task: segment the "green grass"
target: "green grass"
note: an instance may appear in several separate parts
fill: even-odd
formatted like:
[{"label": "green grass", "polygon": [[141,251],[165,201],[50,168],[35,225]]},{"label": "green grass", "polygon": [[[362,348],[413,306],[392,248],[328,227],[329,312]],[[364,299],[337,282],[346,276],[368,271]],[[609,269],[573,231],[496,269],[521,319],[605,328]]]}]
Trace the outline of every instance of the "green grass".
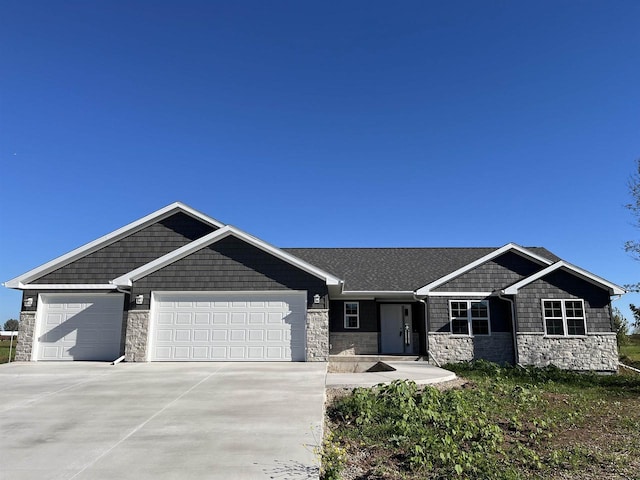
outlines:
[{"label": "green grass", "polygon": [[488,362],[480,362],[445,366],[470,382],[463,388],[441,391],[431,387],[419,387],[409,382],[398,382],[369,389],[356,389],[350,394],[334,401],[327,409],[328,433],[323,461],[324,479],[338,479],[341,466],[361,472],[359,479],[498,479],[509,480],[541,478],[634,478],[640,468],[640,458],[634,453],[640,451],[640,376],[578,374],[551,368],[542,369],[499,366]]},{"label": "green grass", "polygon": [[[8,340],[0,340],[0,363],[6,363],[9,361],[10,341]],[[14,338],[13,342],[12,355],[12,362],[15,357],[16,340]]]},{"label": "green grass", "polygon": [[629,335],[626,342],[621,345],[619,349],[620,356],[620,360],[624,363],[628,365],[632,366],[636,368],[640,368],[640,334],[636,334],[634,335]]}]

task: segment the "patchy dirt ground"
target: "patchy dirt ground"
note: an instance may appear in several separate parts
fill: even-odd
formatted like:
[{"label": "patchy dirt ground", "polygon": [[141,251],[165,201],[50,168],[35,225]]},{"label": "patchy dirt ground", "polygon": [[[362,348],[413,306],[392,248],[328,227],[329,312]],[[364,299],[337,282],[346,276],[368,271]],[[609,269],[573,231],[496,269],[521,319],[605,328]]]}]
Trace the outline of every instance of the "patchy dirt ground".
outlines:
[{"label": "patchy dirt ground", "polygon": [[[640,398],[627,398],[610,401],[599,400],[587,406],[576,423],[568,422],[567,427],[556,430],[553,435],[539,450],[540,457],[547,460],[557,451],[562,452],[558,458],[554,458],[555,466],[542,472],[523,472],[523,478],[542,478],[554,480],[612,480],[617,479],[640,480]],[[388,441],[364,448],[355,440],[346,440],[343,445],[347,452],[347,463],[342,473],[342,480],[414,480],[430,478],[404,470],[399,466],[402,462],[401,454]],[[550,408],[561,410],[573,401],[569,394],[546,392],[544,396]],[[431,385],[439,390],[476,388],[473,381],[458,378],[452,381]],[[352,388],[327,388],[327,404],[352,392]],[[327,422],[327,432],[334,426]]]}]

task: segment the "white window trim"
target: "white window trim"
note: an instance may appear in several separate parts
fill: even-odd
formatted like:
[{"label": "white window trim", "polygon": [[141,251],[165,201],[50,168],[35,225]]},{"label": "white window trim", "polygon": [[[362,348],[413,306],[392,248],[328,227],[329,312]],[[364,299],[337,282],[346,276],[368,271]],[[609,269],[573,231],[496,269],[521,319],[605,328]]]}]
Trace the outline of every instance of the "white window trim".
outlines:
[{"label": "white window trim", "polygon": [[[573,298],[545,298],[541,300],[541,311],[545,337],[556,338],[581,338],[586,337],[588,333],[587,328],[586,310],[583,299]],[[584,335],[570,335],[568,332],[567,316],[565,302],[568,301],[579,301],[582,305],[584,329]],[[557,301],[561,302],[561,306],[563,326],[563,335],[551,334],[547,334],[547,327],[544,302]]]},{"label": "white window trim", "polygon": [[[343,322],[344,328],[352,330],[359,329],[359,314],[360,310],[358,301],[346,301],[344,302],[343,311],[344,315]],[[356,320],[356,327],[348,326],[347,316],[353,317],[355,315],[351,314],[347,315],[347,304],[354,304],[356,305],[357,313],[355,314]]]},{"label": "white window trim", "polygon": [[[470,299],[449,299],[449,330],[453,336],[460,337],[473,337],[477,336],[486,337],[491,335],[490,307],[490,303],[488,300]],[[473,319],[471,315],[471,303],[478,303],[482,302],[486,303],[487,309],[487,317],[486,317],[488,328],[488,334],[477,334],[473,333],[472,323]],[[453,333],[453,320],[462,318],[464,317],[454,317],[452,314],[452,302],[463,302],[467,303],[467,312],[468,334]],[[485,316],[481,318],[476,318],[476,320],[484,320]]]}]

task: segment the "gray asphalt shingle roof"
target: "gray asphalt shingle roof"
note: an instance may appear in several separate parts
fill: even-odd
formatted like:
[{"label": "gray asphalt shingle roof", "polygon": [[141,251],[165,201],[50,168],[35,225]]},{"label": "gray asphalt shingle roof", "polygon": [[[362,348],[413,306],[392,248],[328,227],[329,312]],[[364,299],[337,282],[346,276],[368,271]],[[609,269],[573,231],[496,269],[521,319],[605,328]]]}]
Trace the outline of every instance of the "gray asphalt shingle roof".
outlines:
[{"label": "gray asphalt shingle roof", "polygon": [[[460,247],[456,248],[282,248],[287,252],[346,281],[344,291],[413,291],[454,271],[496,250],[499,247],[487,248],[471,248]],[[530,251],[556,262],[559,258],[544,248],[536,247],[527,247]]]}]

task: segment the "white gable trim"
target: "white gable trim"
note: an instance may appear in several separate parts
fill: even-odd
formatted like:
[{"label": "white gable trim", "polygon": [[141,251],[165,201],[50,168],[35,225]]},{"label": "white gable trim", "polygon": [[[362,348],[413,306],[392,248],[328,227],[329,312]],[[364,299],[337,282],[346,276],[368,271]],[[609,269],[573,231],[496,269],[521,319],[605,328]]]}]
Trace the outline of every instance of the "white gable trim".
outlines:
[{"label": "white gable trim", "polygon": [[32,281],[45,275],[74,261],[109,245],[147,227],[152,224],[167,218],[176,213],[181,212],[185,213],[214,227],[221,228],[224,224],[179,202],[175,202],[140,219],[110,233],[101,237],[51,261],[40,266],[4,283],[4,287],[20,289],[20,284],[28,284]]},{"label": "white gable trim", "polygon": [[115,290],[118,286],[111,284],[26,284],[20,283],[17,288],[21,290]]},{"label": "white gable trim", "polygon": [[509,251],[513,251],[519,254],[530,258],[535,261],[544,265],[551,265],[551,261],[514,243],[510,243],[456,270],[455,271],[420,288],[416,292],[417,295],[428,295],[431,290],[489,261]]},{"label": "white gable trim", "polygon": [[134,281],[138,280],[195,252],[229,236],[233,236],[250,244],[296,267],[324,280],[329,285],[339,285],[343,282],[336,277],[310,264],[234,227],[227,225],[211,233],[138,268],[110,281],[111,283],[120,287],[131,287]]},{"label": "white gable trim", "polygon": [[564,261],[559,261],[542,270],[519,281],[503,290],[502,293],[506,295],[512,295],[517,294],[520,289],[545,276],[550,273],[562,268],[596,285],[605,287],[609,290],[611,295],[622,295],[627,292],[623,288],[587,271]]}]

